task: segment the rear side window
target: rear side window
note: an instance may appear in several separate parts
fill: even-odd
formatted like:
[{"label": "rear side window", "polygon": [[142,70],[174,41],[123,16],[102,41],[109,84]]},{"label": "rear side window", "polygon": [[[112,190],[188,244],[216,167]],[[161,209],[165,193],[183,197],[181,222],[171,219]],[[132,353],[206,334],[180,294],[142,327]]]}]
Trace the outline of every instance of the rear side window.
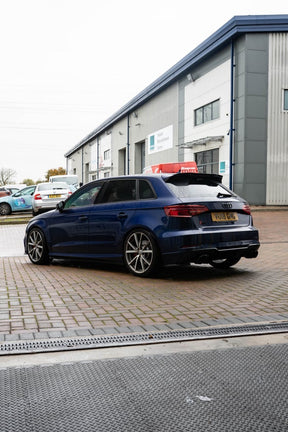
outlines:
[{"label": "rear side window", "polygon": [[113,180],[109,182],[105,190],[103,198],[100,201],[104,203],[109,202],[130,201],[136,199],[136,179],[130,179],[128,180]]},{"label": "rear side window", "polygon": [[139,198],[142,199],[152,199],[156,197],[154,192],[150,184],[145,180],[139,180]]}]

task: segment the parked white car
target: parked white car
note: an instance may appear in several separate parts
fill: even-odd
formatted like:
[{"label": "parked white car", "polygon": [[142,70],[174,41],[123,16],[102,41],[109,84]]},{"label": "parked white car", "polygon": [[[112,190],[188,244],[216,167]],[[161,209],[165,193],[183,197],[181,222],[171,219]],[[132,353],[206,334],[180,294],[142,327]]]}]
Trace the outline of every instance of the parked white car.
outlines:
[{"label": "parked white car", "polygon": [[56,183],[49,182],[44,183],[40,183],[36,186],[34,194],[32,198],[32,210],[33,216],[46,211],[54,209],[59,202],[65,200],[69,197],[72,193],[67,183],[61,182],[54,182]]}]

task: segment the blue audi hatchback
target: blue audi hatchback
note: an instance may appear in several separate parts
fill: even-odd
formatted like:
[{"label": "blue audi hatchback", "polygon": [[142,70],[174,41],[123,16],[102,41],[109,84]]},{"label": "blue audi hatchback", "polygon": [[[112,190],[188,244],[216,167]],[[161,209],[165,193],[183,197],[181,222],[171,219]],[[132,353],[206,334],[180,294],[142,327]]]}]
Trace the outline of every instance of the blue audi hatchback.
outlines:
[{"label": "blue audi hatchback", "polygon": [[254,227],[249,204],[222,184],[222,177],[218,175],[194,173],[178,173],[157,175],[135,175],[100,179],[86,184],[75,192],[65,201],[60,202],[55,210],[34,217],[27,225],[24,241],[25,251],[33,264],[47,264],[54,259],[86,259],[123,262],[132,274],[144,277],[154,275],[161,266],[195,263],[206,263],[218,268],[227,268],[235,264],[242,258],[257,258],[259,244],[258,230]]}]

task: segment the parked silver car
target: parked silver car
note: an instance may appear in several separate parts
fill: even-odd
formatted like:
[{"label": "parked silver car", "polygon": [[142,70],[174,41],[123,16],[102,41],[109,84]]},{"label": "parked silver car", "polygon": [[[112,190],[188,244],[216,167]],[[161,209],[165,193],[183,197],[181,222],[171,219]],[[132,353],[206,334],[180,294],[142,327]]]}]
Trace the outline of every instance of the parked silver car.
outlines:
[{"label": "parked silver car", "polygon": [[47,182],[45,183],[40,183],[36,186],[34,194],[32,198],[32,210],[33,216],[46,211],[54,209],[59,202],[64,200],[69,197],[72,193],[67,183],[61,182],[54,182],[56,183]]}]

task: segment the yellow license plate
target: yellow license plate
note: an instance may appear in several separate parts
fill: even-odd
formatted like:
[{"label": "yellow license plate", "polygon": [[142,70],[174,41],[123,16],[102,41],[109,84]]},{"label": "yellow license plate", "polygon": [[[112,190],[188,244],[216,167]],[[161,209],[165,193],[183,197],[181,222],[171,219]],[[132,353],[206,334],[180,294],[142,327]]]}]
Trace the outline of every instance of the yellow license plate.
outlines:
[{"label": "yellow license plate", "polygon": [[215,213],[211,213],[212,219],[212,221],[217,222],[237,221],[238,220],[238,216],[236,212],[213,212]]},{"label": "yellow license plate", "polygon": [[62,196],[58,194],[53,194],[55,195],[50,195],[47,197],[52,198],[59,198]]}]

